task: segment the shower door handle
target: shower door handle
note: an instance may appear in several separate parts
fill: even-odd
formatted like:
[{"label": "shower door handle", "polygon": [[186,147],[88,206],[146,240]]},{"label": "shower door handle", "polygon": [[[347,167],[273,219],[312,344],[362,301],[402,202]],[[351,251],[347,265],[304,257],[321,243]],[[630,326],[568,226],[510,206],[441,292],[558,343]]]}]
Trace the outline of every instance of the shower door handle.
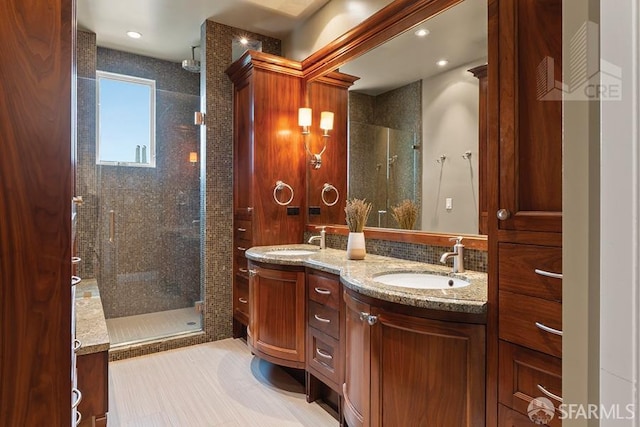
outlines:
[{"label": "shower door handle", "polygon": [[115,211],[110,209],[109,214],[109,242],[113,244],[115,237]]}]

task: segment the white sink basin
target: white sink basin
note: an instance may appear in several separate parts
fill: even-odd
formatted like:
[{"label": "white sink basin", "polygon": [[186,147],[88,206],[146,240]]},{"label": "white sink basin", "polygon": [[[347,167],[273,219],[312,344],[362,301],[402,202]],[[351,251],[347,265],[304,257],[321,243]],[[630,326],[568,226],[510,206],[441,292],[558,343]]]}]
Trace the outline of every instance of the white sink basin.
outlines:
[{"label": "white sink basin", "polygon": [[265,255],[282,256],[304,256],[313,254],[317,251],[314,250],[298,249],[278,249],[272,250],[264,252]]},{"label": "white sink basin", "polygon": [[422,289],[445,289],[460,288],[470,285],[468,281],[452,277],[423,272],[397,272],[393,273],[382,274],[374,277],[374,281],[382,283],[389,286],[395,286],[407,288]]}]

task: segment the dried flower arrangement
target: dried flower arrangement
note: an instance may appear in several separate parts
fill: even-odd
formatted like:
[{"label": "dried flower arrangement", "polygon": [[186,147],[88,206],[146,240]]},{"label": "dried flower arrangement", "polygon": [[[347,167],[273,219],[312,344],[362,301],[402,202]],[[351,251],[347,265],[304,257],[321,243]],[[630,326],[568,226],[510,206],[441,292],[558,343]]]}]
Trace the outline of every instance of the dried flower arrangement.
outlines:
[{"label": "dried flower arrangement", "polygon": [[369,216],[372,207],[371,203],[367,203],[364,199],[358,199],[355,198],[346,200],[345,214],[346,212],[346,221],[350,232],[362,232]]},{"label": "dried flower arrangement", "polygon": [[413,229],[417,218],[418,212],[418,208],[416,204],[412,201],[408,199],[403,200],[398,206],[392,207],[392,215],[399,225],[400,228],[409,230]]}]

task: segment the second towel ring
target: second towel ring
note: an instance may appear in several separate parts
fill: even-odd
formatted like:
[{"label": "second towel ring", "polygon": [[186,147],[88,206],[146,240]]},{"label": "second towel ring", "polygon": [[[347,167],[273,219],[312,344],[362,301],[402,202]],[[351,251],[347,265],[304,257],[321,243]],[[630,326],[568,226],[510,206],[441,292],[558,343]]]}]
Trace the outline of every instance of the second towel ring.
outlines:
[{"label": "second towel ring", "polygon": [[[275,201],[278,205],[285,206],[289,205],[292,201],[294,197],[294,192],[293,188],[289,185],[280,180],[279,179],[276,183],[273,193],[273,196]],[[282,202],[278,199],[277,194],[278,191],[284,189],[284,188],[288,188],[290,190],[291,194],[290,198],[285,202]]]},{"label": "second towel ring", "polygon": [[[323,186],[322,193],[321,191],[321,196],[323,203],[327,206],[334,206],[339,200],[340,196],[338,191],[336,187],[331,184],[327,183],[326,182]],[[325,193],[326,193],[333,190],[336,194],[335,199],[333,202],[328,202],[325,198]]]}]

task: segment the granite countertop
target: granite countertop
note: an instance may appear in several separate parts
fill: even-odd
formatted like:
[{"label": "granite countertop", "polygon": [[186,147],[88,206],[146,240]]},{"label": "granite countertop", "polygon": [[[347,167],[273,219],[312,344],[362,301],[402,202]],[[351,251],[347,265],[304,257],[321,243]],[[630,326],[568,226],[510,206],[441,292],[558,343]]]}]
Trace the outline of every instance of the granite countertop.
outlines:
[{"label": "granite countertop", "polygon": [[96,280],[84,280],[76,286],[75,300],[76,322],[76,337],[82,344],[76,355],[82,355],[95,353],[103,351],[108,351],[110,347],[110,341],[103,309]]},{"label": "granite countertop", "polygon": [[[486,314],[487,296],[487,273],[468,271],[457,274],[451,274],[452,267],[403,260],[389,257],[367,254],[365,259],[354,261],[346,259],[346,251],[327,248],[322,250],[313,245],[298,244],[294,245],[262,246],[248,249],[245,254],[248,259],[259,262],[274,264],[303,266],[339,275],[344,286],[361,294],[382,300],[418,307],[438,310],[479,314]],[[437,289],[413,289],[386,285],[375,280],[375,276],[393,272],[426,272],[468,280],[471,285],[461,288]],[[312,250],[312,254],[302,255],[278,255],[276,251],[284,249]]]}]

